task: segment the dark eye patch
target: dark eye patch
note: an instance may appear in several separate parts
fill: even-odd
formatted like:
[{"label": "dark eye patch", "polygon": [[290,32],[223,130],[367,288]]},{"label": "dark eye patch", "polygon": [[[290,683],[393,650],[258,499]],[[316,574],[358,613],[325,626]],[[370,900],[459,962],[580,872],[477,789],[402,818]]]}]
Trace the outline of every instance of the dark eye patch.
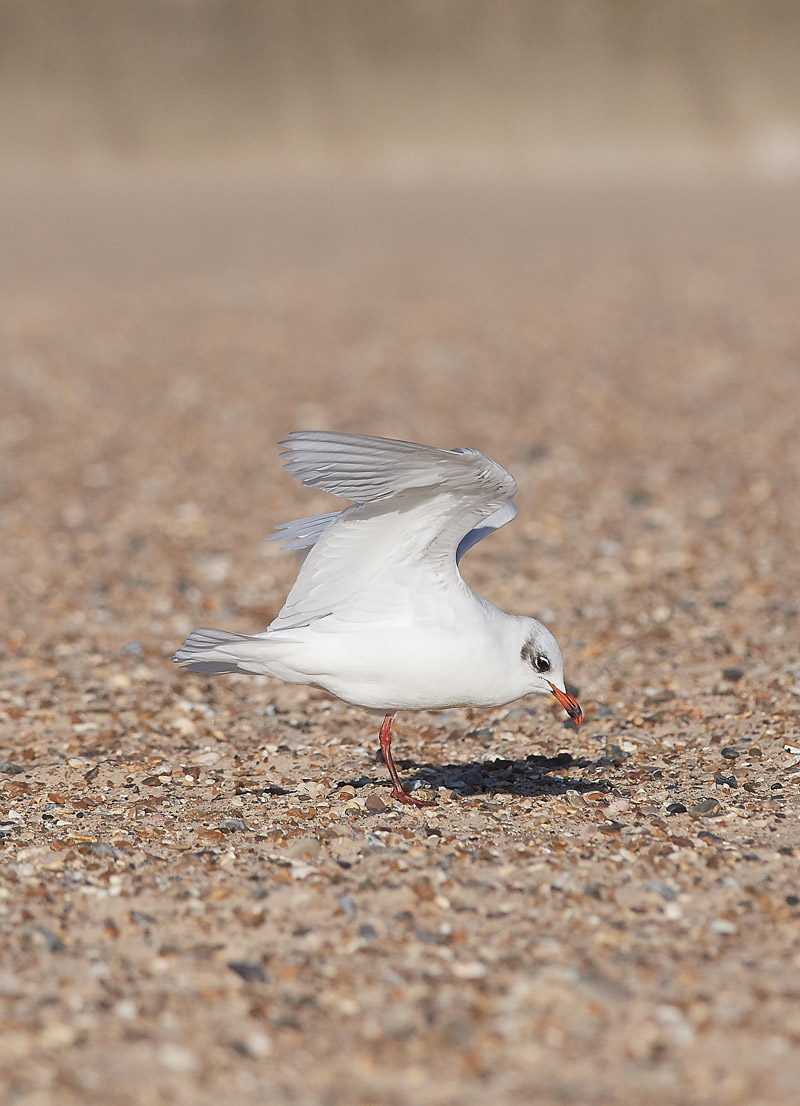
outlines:
[{"label": "dark eye patch", "polygon": [[531,664],[534,670],[542,674],[551,671],[551,663],[549,658],[546,654],[535,651],[530,640],[523,645],[521,652],[521,659]]}]

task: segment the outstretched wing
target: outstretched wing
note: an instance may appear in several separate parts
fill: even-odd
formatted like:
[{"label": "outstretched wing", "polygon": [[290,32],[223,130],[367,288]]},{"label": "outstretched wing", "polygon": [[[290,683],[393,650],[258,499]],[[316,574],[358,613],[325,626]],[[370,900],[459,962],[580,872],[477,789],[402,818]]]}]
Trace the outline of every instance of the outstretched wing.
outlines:
[{"label": "outstretched wing", "polygon": [[269,631],[300,626],[333,615],[338,623],[368,620],[395,622],[424,617],[427,612],[441,620],[443,609],[470,593],[457,571],[457,557],[478,540],[515,516],[516,510],[511,502],[517,484],[503,468],[473,449],[445,450],[394,440],[325,432],[293,432],[283,446],[287,469],[304,485],[316,487],[354,502],[338,514],[313,517],[286,524],[274,538],[285,540],[292,549],[313,545],[282,610]]}]

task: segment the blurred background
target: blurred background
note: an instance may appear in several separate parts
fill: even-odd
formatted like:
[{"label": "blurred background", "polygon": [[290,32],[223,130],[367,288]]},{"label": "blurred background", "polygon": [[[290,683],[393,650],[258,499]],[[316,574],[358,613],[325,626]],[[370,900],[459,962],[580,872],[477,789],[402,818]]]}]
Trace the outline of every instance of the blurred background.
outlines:
[{"label": "blurred background", "polygon": [[412,174],[434,170],[635,171],[644,167],[679,170],[735,165],[777,174],[800,170],[800,10],[793,0],[396,0],[140,0],[0,0],[0,148],[4,160],[86,161],[237,162],[280,168],[374,169]]}]

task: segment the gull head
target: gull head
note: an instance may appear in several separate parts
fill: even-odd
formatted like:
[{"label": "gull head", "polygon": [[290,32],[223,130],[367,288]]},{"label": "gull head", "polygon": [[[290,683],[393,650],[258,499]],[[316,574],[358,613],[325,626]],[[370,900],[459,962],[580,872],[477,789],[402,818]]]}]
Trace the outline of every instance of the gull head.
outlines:
[{"label": "gull head", "polygon": [[582,722],[582,713],[580,705],[566,689],[562,654],[557,642],[548,629],[534,618],[524,618],[523,641],[520,651],[520,660],[526,667],[526,678],[530,684],[530,692],[552,694],[578,727]]}]

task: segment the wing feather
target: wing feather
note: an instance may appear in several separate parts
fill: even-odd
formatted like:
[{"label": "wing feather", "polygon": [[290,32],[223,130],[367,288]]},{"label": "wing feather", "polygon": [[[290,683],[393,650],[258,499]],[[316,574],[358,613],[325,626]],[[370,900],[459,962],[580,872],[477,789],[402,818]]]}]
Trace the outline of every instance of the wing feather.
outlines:
[{"label": "wing feather", "polygon": [[397,621],[424,616],[424,608],[441,620],[443,607],[458,602],[459,596],[472,595],[458,573],[457,561],[466,550],[517,514],[511,499],[517,489],[514,479],[500,466],[474,449],[444,450],[401,441],[319,431],[293,433],[282,445],[286,469],[302,483],[351,500],[353,505],[339,512],[284,524],[273,537],[286,540],[289,548],[312,547],[281,612],[270,626],[270,631],[300,626],[333,615],[339,623],[375,619]]}]

